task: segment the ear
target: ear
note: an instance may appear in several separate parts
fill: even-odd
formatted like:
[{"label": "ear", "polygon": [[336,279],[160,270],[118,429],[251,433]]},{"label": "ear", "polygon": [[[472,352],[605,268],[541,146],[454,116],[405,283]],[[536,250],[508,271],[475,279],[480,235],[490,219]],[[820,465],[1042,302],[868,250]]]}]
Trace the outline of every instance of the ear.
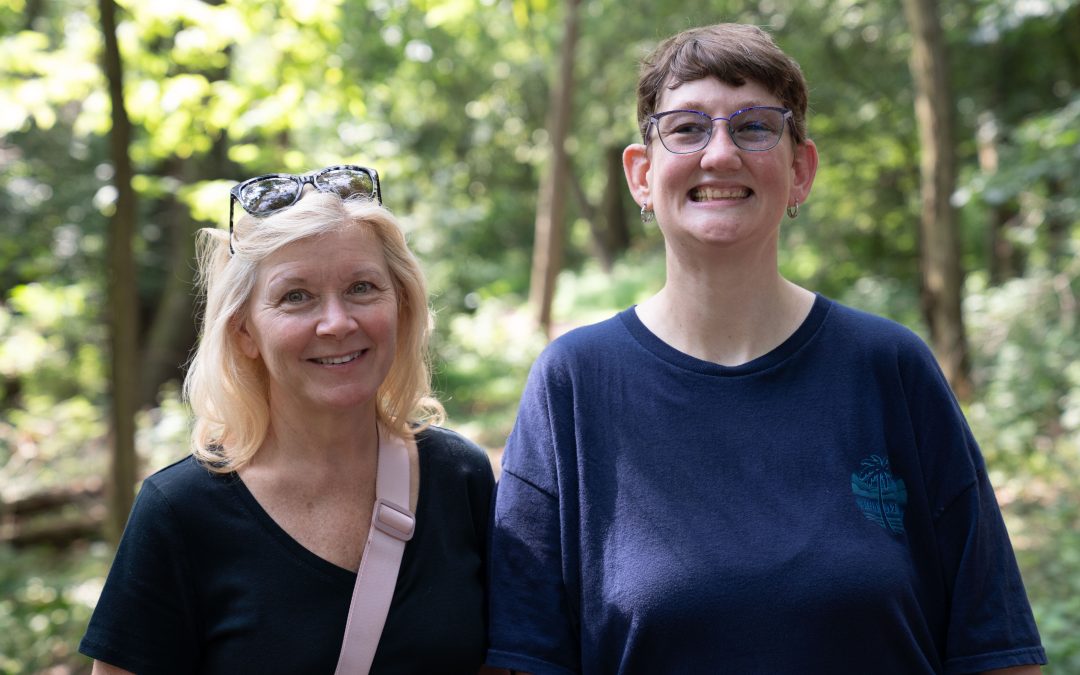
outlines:
[{"label": "ear", "polygon": [[240,349],[248,358],[255,359],[259,358],[259,349],[248,327],[248,322],[247,318],[235,319],[233,331],[235,338]]},{"label": "ear", "polygon": [[622,158],[624,171],[629,189],[634,199],[640,206],[649,200],[648,172],[650,167],[650,161],[647,154],[645,144],[631,144],[624,149]]},{"label": "ear", "polygon": [[793,174],[792,195],[799,203],[805,203],[810,193],[818,168],[819,158],[816,146],[812,140],[808,139],[802,143],[795,146],[794,159],[792,167]]}]

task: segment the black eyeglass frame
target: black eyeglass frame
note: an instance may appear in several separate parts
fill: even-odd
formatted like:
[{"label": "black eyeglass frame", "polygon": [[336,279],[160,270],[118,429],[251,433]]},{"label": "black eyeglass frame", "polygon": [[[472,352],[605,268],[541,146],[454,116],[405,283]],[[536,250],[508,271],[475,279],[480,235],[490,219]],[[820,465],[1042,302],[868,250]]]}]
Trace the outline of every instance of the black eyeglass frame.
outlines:
[{"label": "black eyeglass frame", "polygon": [[[372,180],[373,192],[369,197],[373,197],[380,206],[382,204],[381,187],[378,172],[374,169],[357,165],[333,165],[301,175],[282,173],[265,174],[248,179],[234,186],[230,191],[229,238],[229,245],[230,255],[235,253],[232,245],[234,226],[234,203],[240,203],[241,207],[251,215],[258,217],[265,217],[291,207],[297,203],[301,197],[305,184],[310,184],[317,190],[321,192],[334,192],[333,188],[319,183],[318,178],[329,172],[339,170],[350,170],[366,174]],[[296,189],[295,194],[291,202],[283,206],[265,211],[253,211],[247,208],[241,198],[243,190],[253,184],[268,179],[288,179],[294,182]]]},{"label": "black eyeglass frame", "polygon": [[[649,124],[646,128],[644,137],[647,144],[650,130],[655,126],[658,138],[665,149],[673,154],[685,155],[699,152],[709,145],[715,129],[715,122],[721,120],[727,122],[728,135],[737,148],[750,152],[766,152],[776,147],[783,138],[783,130],[787,128],[789,123],[793,124],[793,113],[790,109],[777,106],[750,106],[739,110],[727,116],[712,117],[702,111],[686,109],[671,110],[658,113],[649,116]],[[766,148],[745,148],[736,140],[730,121],[739,115],[753,110],[770,110],[782,113],[782,127],[774,143]],[[706,139],[702,146],[694,150],[684,151],[675,151],[668,147],[659,129],[659,120],[667,116],[679,113],[694,113],[710,121]]]}]

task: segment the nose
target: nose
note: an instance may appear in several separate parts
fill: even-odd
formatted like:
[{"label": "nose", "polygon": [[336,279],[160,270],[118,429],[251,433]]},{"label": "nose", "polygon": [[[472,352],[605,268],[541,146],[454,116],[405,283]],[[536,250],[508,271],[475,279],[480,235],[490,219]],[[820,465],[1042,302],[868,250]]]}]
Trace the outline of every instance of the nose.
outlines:
[{"label": "nose", "polygon": [[316,334],[320,337],[341,338],[349,335],[357,330],[359,324],[353,315],[350,306],[341,297],[332,296],[323,303],[316,329]]},{"label": "nose", "polygon": [[740,150],[731,137],[728,121],[723,118],[715,118],[713,132],[708,142],[701,152],[701,164],[703,168],[716,168],[727,169],[736,168],[741,165],[742,157]]}]

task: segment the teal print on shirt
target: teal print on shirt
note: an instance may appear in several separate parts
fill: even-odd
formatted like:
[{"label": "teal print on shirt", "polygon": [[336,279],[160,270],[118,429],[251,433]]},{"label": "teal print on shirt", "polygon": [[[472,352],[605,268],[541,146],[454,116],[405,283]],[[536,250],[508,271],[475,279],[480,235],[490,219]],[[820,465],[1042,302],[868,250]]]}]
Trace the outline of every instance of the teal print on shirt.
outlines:
[{"label": "teal print on shirt", "polygon": [[903,480],[894,476],[890,470],[889,460],[877,455],[873,455],[861,461],[860,469],[851,475],[851,488],[858,506],[866,518],[895,534],[904,534],[903,517],[907,499],[907,491]]}]

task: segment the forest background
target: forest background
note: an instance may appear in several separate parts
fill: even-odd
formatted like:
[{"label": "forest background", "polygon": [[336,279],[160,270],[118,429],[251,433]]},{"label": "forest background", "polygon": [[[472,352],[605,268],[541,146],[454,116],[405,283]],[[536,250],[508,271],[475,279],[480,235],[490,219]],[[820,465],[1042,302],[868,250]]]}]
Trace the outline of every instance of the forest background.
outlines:
[{"label": "forest background", "polygon": [[385,203],[401,217],[430,278],[437,324],[435,382],[452,426],[491,449],[496,465],[529,365],[552,334],[608,315],[645,297],[662,284],[663,244],[656,227],[640,224],[617,157],[636,137],[634,90],[638,60],[661,38],[691,25],[732,20],[763,25],[801,63],[811,86],[810,132],[823,156],[814,192],[797,220],[784,222],[781,268],[790,279],[836,299],[904,322],[933,344],[985,453],[1051,660],[1050,672],[1080,673],[1080,158],[1080,0],[874,0],[281,0],[122,0],[0,0],[0,668],[0,673],[89,671],[75,649],[96,599],[138,480],[186,454],[189,417],[177,390],[197,329],[192,257],[194,230],[226,226],[230,185],[252,175],[359,162],[381,172]]}]

